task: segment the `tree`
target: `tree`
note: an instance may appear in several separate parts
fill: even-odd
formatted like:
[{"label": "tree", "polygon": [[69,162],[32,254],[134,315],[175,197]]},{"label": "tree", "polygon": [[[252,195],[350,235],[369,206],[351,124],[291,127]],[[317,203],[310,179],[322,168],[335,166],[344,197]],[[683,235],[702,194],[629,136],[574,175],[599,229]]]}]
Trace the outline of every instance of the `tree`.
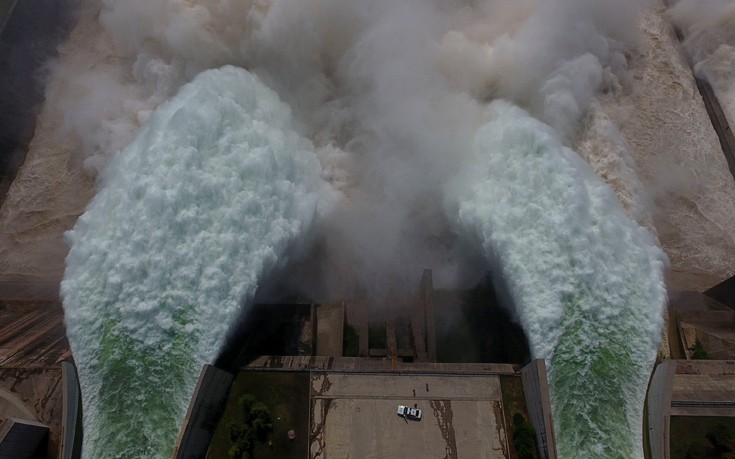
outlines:
[{"label": "tree", "polygon": [[692,351],[692,359],[710,359],[700,340],[697,338],[693,346],[688,350]]},{"label": "tree", "polygon": [[706,434],[706,438],[711,442],[715,450],[721,453],[725,453],[731,450],[731,445],[735,439],[735,433],[733,430],[732,425],[724,423],[718,423],[711,431]]},{"label": "tree", "polygon": [[251,394],[244,394],[239,398],[238,402],[239,420],[228,423],[228,428],[232,445],[229,451],[230,457],[234,459],[252,459],[254,450],[257,442],[266,442],[272,430],[272,418],[270,412],[265,404],[256,400]]},{"label": "tree", "polygon": [[514,432],[513,436],[513,440],[516,451],[520,459],[533,459],[535,454],[535,431],[528,421],[519,413],[515,413],[513,417]]}]

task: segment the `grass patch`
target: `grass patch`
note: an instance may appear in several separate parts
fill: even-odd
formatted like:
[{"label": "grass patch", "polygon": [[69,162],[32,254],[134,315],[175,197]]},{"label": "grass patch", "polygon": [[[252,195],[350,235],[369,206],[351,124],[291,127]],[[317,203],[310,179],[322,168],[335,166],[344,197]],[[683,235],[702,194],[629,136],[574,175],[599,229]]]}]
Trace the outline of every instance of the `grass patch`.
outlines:
[{"label": "grass patch", "polygon": [[[229,450],[232,446],[228,425],[238,419],[238,401],[244,394],[251,394],[258,402],[262,402],[271,413],[272,423],[271,445],[260,443],[255,446],[254,457],[261,459],[281,459],[302,458],[307,456],[308,446],[309,382],[309,372],[265,371],[244,371],[237,374],[229,395],[226,408],[218,424],[206,457],[212,459],[225,459],[229,457]],[[295,429],[296,437],[293,441],[288,439],[287,431]]]},{"label": "grass patch", "polygon": [[[526,421],[530,423],[527,410],[521,376],[502,375],[499,376],[501,388],[505,425],[508,433],[510,458],[515,459],[520,459],[515,447],[515,426],[519,423],[514,421],[514,415],[519,415]],[[523,457],[537,458],[535,435],[533,441],[533,449],[530,455]]]},{"label": "grass patch", "polygon": [[697,459],[701,457],[713,459],[722,458],[735,458],[735,417],[706,417],[684,416],[672,416],[670,420],[670,441],[671,459]]}]

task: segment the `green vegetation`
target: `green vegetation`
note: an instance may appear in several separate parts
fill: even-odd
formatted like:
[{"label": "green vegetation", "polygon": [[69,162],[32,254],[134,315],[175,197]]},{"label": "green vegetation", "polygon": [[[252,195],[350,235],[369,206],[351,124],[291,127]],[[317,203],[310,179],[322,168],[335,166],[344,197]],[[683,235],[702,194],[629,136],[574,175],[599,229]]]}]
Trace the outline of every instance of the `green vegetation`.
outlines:
[{"label": "green vegetation", "polygon": [[[234,382],[222,417],[219,421],[207,454],[208,459],[224,459],[230,457],[255,457],[259,459],[281,459],[302,458],[307,456],[308,443],[309,389],[309,374],[305,372],[280,371],[245,371],[238,373]],[[229,455],[238,444],[238,440],[248,436],[253,447],[251,456],[235,456]],[[267,410],[271,422],[270,435],[257,437],[267,426],[267,418],[262,408]],[[251,419],[260,419],[263,424],[251,421],[249,430],[242,426],[247,426],[248,411]],[[296,434],[295,440],[289,440],[288,433],[292,428]],[[254,435],[256,441],[252,441]]]},{"label": "green vegetation", "polygon": [[711,431],[707,432],[706,437],[710,442],[715,453],[722,455],[733,450],[733,442],[735,439],[735,429],[732,424],[718,423]]},{"label": "green vegetation", "polygon": [[511,458],[528,459],[533,459],[537,458],[535,434],[533,427],[527,420],[527,410],[521,377],[519,376],[502,375],[500,378],[502,399],[505,417],[505,423],[511,439]]},{"label": "green vegetation", "polygon": [[519,459],[533,459],[536,453],[535,442],[535,431],[531,425],[522,414],[516,412],[513,416],[513,424],[514,428],[513,439],[514,446]]},{"label": "green vegetation", "polygon": [[272,443],[268,438],[273,428],[271,415],[267,406],[260,401],[256,401],[255,397],[250,394],[245,394],[239,397],[238,404],[238,409],[239,419],[229,422],[227,428],[230,434],[231,446],[229,450],[229,457],[235,459],[253,459],[256,442],[267,443],[269,447]]},{"label": "green vegetation", "polygon": [[703,360],[710,359],[700,340],[697,338],[692,348],[688,349],[693,352],[692,353],[691,359],[705,359]]},{"label": "green vegetation", "polygon": [[675,416],[671,418],[670,425],[671,459],[726,459],[735,458],[735,418],[729,417],[703,417]]},{"label": "green vegetation", "polygon": [[350,357],[357,357],[359,350],[359,337],[354,327],[350,325],[345,322],[344,326],[343,337],[343,356]]}]

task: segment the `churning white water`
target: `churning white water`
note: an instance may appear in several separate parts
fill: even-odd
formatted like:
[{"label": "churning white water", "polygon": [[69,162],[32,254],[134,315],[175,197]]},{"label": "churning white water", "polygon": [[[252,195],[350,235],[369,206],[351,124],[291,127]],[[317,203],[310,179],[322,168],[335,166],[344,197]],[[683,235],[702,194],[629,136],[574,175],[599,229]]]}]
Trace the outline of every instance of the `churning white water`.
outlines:
[{"label": "churning white water", "polygon": [[735,123],[735,3],[728,0],[680,0],[670,9],[669,14],[673,21],[681,28],[684,35],[684,45],[691,59],[695,73],[701,78],[707,79],[713,87],[730,123]]},{"label": "churning white water", "polygon": [[[104,31],[76,40],[82,49],[60,63],[59,77],[74,89],[52,99],[63,116],[62,130],[75,137],[90,169],[101,169],[99,192],[67,238],[71,245],[62,289],[70,340],[82,383],[86,457],[169,457],[201,364],[214,358],[232,323],[262,281],[300,240],[316,215],[333,265],[323,268],[332,292],[374,291],[392,278],[399,286],[425,266],[443,272],[462,272],[466,246],[474,246],[504,278],[535,356],[547,359],[559,457],[641,457],[641,412],[647,379],[658,345],[665,291],[663,282],[664,256],[652,236],[624,213],[613,191],[567,145],[578,134],[580,118],[588,114],[589,127],[580,140],[598,175],[614,185],[631,217],[657,228],[665,248],[672,254],[648,197],[652,177],[679,189],[685,180],[672,180],[673,157],[689,159],[696,153],[667,131],[681,125],[681,114],[658,99],[684,101],[650,89],[635,94],[642,81],[658,87],[668,67],[627,68],[652,59],[636,56],[634,38],[639,1],[588,0],[447,2],[426,0],[314,0],[232,1],[131,0],[105,3],[101,12],[84,15]],[[680,256],[682,270],[701,265],[703,272],[721,271],[720,249],[704,236],[694,243],[702,257]],[[320,174],[346,197],[333,214],[314,213],[324,187]],[[697,207],[732,195],[723,186],[697,182]],[[646,108],[635,107],[626,126],[618,105],[628,97]],[[310,142],[293,133],[290,109],[300,130],[319,147],[315,155]],[[348,281],[334,280],[342,267],[353,272]],[[207,70],[227,63],[249,67],[254,74],[232,67]],[[86,49],[99,36],[110,48]],[[690,241],[688,225],[672,225],[679,232]],[[666,132],[669,144],[650,133]],[[665,34],[649,41],[668,43]],[[690,207],[683,198],[671,206]],[[279,94],[259,83],[256,74]]]},{"label": "churning white water", "polygon": [[660,337],[663,308],[667,297],[663,277],[665,256],[648,232],[626,216],[613,191],[601,181],[575,152],[562,146],[553,130],[513,105],[497,100],[488,109],[489,122],[479,129],[465,169],[449,195],[457,198],[449,203],[460,227],[484,250],[488,258],[498,263],[535,357],[546,358],[549,368],[549,383],[559,458],[610,457],[643,457],[641,435],[641,408]]},{"label": "churning white water", "polygon": [[100,178],[100,190],[68,236],[71,247],[62,288],[69,339],[79,372],[83,403],[85,457],[169,457],[202,364],[214,360],[234,319],[253,296],[260,279],[283,261],[291,244],[308,229],[316,209],[317,196],[322,188],[319,165],[309,143],[292,132],[290,111],[275,94],[245,70],[226,67],[202,73],[173,99],[159,107],[132,143],[113,159]]}]

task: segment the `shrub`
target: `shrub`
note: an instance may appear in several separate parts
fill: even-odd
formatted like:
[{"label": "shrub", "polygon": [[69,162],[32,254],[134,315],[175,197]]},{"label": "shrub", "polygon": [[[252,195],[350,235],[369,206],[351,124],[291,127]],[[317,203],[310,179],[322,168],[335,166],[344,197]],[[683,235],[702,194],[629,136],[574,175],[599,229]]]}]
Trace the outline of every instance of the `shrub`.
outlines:
[{"label": "shrub", "polygon": [[533,459],[535,455],[535,431],[529,422],[519,413],[515,413],[513,416],[513,423],[514,429],[513,440],[516,451],[520,459]]},{"label": "shrub", "polygon": [[700,340],[697,338],[692,348],[688,350],[692,351],[692,359],[710,359]]},{"label": "shrub", "polygon": [[721,453],[727,452],[731,450],[731,445],[735,437],[731,424],[719,423],[711,431],[706,434],[706,438],[711,442],[715,450]]},{"label": "shrub", "polygon": [[272,430],[272,418],[270,412],[265,404],[256,400],[251,394],[244,394],[239,398],[238,403],[239,413],[238,420],[229,423],[228,428],[232,445],[229,451],[230,457],[234,459],[252,459],[254,450],[257,442],[266,442]]}]

